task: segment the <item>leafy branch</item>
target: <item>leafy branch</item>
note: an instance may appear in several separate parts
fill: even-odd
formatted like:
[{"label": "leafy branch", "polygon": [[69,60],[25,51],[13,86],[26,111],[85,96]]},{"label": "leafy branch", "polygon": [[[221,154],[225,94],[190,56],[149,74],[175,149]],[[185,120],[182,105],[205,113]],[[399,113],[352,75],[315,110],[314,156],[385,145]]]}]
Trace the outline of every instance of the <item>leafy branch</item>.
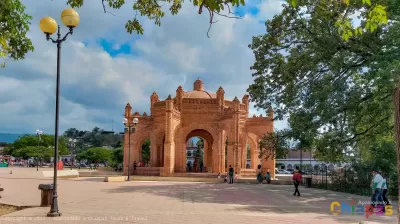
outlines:
[{"label": "leafy branch", "polygon": [[[177,15],[185,0],[135,0],[132,7],[135,12],[135,16],[132,20],[128,20],[125,26],[127,32],[131,34],[134,32],[143,35],[144,29],[136,15],[145,16],[150,20],[154,20],[154,23],[159,26],[161,25],[161,20],[165,15],[163,8],[164,5],[160,5],[159,2],[165,2],[170,5],[169,10],[172,15]],[[241,19],[241,17],[237,16],[231,11],[231,7],[239,7],[245,5],[245,0],[193,0],[193,5],[198,8],[198,14],[202,14],[204,9],[208,10],[210,18],[209,23],[210,25],[206,35],[210,38],[209,34],[212,24],[217,23],[219,20],[214,20],[214,16],[216,15],[228,18],[237,19]],[[114,14],[107,10],[107,6],[114,9],[119,9],[125,4],[125,0],[101,0],[104,13]],[[84,4],[83,0],[68,0],[67,2],[70,6],[79,8]],[[227,14],[222,14],[226,7],[228,11]]]}]

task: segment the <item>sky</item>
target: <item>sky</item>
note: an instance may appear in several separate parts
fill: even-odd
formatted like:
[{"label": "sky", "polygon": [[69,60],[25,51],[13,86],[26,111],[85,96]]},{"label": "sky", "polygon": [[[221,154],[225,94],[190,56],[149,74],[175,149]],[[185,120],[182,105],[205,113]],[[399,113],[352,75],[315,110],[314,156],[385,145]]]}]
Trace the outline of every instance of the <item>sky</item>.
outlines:
[{"label": "sky", "polygon": [[[125,105],[129,102],[135,111],[150,114],[150,96],[155,90],[162,101],[170,94],[174,97],[176,89],[180,84],[187,91],[193,90],[193,83],[198,77],[203,80],[206,91],[216,92],[220,85],[225,89],[225,99],[232,100],[236,95],[240,100],[253,80],[250,67],[254,62],[254,55],[248,47],[253,36],[265,34],[265,21],[281,11],[283,2],[278,0],[256,0],[247,2],[245,7],[238,10],[243,19],[233,19],[222,17],[215,17],[218,22],[213,25],[208,39],[209,14],[198,15],[196,7],[186,0],[178,15],[172,16],[167,10],[160,27],[145,18],[140,18],[145,34],[141,35],[126,33],[125,22],[134,17],[131,0],[119,10],[108,9],[115,15],[104,12],[100,1],[85,1],[84,6],[77,10],[80,15],[81,23],[63,44],[61,53],[60,132],[72,127],[82,130],[91,130],[96,126],[106,130],[123,131],[123,118]],[[45,133],[54,134],[56,68],[56,45],[46,41],[45,36],[39,29],[39,20],[46,16],[53,17],[59,24],[63,33],[67,33],[67,28],[62,25],[60,15],[63,9],[68,8],[66,1],[43,0],[39,1],[21,0],[26,6],[26,10],[33,18],[29,35],[36,50],[27,54],[24,60],[7,62],[6,68],[0,70],[0,133],[34,133],[38,129]],[[267,114],[262,110],[258,110],[251,104],[250,115]],[[276,121],[275,130],[287,127],[286,121]]]}]

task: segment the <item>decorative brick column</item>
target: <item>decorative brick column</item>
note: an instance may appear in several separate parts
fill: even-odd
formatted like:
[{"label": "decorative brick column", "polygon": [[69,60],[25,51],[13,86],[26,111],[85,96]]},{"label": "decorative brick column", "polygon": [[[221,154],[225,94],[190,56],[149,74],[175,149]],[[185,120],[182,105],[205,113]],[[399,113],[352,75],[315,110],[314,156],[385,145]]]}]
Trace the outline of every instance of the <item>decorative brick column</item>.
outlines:
[{"label": "decorative brick column", "polygon": [[173,119],[172,115],[173,105],[173,101],[171,97],[171,95],[170,94],[166,100],[166,120],[165,133],[164,154],[164,168],[162,174],[162,176],[170,176],[172,175],[174,171],[175,159],[175,151],[174,138],[173,140],[174,134]]}]

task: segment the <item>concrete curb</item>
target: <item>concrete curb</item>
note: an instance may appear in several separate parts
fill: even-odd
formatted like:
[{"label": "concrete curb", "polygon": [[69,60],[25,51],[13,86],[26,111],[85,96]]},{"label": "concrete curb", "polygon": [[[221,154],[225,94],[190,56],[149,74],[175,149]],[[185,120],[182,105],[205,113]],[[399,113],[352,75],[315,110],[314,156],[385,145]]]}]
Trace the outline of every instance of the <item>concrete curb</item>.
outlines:
[{"label": "concrete curb", "polygon": [[[161,181],[182,182],[193,182],[214,183],[224,183],[224,179],[197,177],[170,177],[150,176],[130,176],[131,181]],[[119,182],[126,181],[127,177],[128,176],[108,176],[104,178],[104,182]],[[253,179],[238,179],[233,181],[235,182],[233,183],[253,184],[257,184],[257,180]],[[273,185],[292,185],[292,181],[282,180],[272,180],[271,183]],[[267,184],[265,182],[265,180],[263,184]]]}]

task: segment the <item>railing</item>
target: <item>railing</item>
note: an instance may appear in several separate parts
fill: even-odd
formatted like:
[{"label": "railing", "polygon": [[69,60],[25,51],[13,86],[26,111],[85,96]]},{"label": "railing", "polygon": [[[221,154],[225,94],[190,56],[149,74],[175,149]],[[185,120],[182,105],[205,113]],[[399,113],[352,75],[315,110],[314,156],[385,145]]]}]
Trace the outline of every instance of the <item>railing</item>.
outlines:
[{"label": "railing", "polygon": [[[321,170],[323,171],[314,172],[309,175],[304,175],[304,177],[312,177],[312,183],[311,187],[330,190],[360,195],[371,196],[372,194],[371,182],[373,177],[370,172],[357,173],[349,170],[337,171]],[[392,200],[397,200],[397,193],[398,189],[397,182],[394,178],[387,178],[388,192],[386,196]],[[302,182],[305,184],[305,181]]]}]

